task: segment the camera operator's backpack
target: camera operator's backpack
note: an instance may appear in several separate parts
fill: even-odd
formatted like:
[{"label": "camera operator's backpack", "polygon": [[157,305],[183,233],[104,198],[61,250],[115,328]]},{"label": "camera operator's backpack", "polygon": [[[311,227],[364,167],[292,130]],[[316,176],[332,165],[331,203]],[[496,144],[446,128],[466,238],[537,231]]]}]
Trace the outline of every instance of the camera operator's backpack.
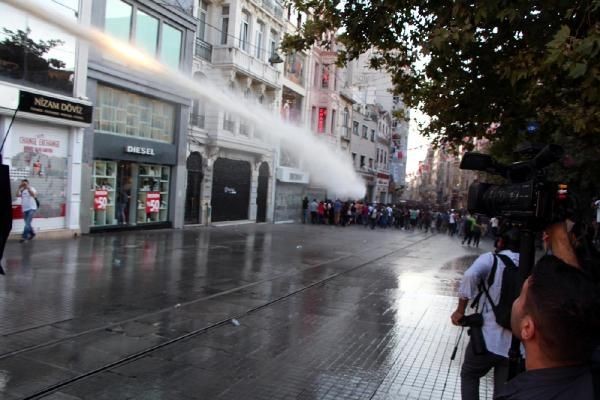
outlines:
[{"label": "camera operator's backpack", "polygon": [[[485,293],[494,313],[497,323],[505,329],[511,330],[511,315],[512,305],[514,301],[520,294],[519,279],[519,273],[518,268],[514,263],[511,258],[503,254],[493,254],[494,262],[490,273],[486,282],[481,282],[479,286],[480,292],[473,302],[473,304],[477,304],[482,294]],[[501,259],[505,266],[502,277],[500,298],[498,304],[494,304],[488,291],[488,289],[494,282],[497,269],[498,258]]]}]

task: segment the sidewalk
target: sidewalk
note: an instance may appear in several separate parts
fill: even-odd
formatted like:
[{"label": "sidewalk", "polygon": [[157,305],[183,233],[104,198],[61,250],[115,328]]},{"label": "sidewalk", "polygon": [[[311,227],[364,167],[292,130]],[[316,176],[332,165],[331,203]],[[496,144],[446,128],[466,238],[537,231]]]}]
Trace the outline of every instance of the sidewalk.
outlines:
[{"label": "sidewalk", "polygon": [[[64,399],[133,398],[245,398],[459,399],[458,374],[465,338],[455,362],[448,363],[459,329],[447,323],[455,302],[454,291],[463,271],[478,253],[447,237],[405,232],[294,225],[249,225],[232,227],[94,235],[67,241],[34,241],[23,245],[11,244],[7,252],[8,276],[0,282],[0,350],[0,394],[9,399],[23,398],[56,383],[93,372],[88,378],[63,386],[48,398]],[[123,358],[138,353],[138,358],[126,363]],[[483,394],[490,398],[486,385],[482,385]],[[228,322],[235,317],[240,325]]]}]

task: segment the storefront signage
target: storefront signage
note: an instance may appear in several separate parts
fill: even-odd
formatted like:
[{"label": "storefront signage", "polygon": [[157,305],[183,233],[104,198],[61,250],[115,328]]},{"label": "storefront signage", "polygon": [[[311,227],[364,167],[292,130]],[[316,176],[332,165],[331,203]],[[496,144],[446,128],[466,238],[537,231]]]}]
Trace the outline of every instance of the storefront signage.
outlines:
[{"label": "storefront signage", "polygon": [[128,145],[124,148],[126,153],[143,155],[150,156],[155,156],[156,154],[153,148],[146,147],[132,146]]},{"label": "storefront signage", "polygon": [[146,213],[155,213],[159,212],[160,208],[160,192],[148,192],[146,198]]},{"label": "storefront signage", "polygon": [[319,108],[318,115],[318,133],[323,133],[325,132],[325,128],[327,113],[327,109],[325,108]]},{"label": "storefront signage", "polygon": [[19,96],[19,101],[18,110],[35,114],[41,115],[73,121],[89,124],[92,122],[93,108],[92,106],[58,98],[21,90]]},{"label": "storefront signage", "polygon": [[104,190],[97,190],[94,194],[94,210],[99,211],[107,210],[106,209],[108,201],[108,191]]}]

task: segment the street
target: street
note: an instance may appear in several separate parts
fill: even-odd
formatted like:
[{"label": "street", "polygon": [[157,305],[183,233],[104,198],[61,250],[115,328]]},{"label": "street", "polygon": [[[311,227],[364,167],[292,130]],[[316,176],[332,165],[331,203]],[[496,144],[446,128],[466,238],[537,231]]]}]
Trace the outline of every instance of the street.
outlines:
[{"label": "street", "polygon": [[[23,244],[9,241],[6,254],[7,275],[0,279],[0,399],[92,399],[460,399],[460,366],[468,339],[465,331],[455,361],[449,361],[460,330],[450,324],[449,316],[456,305],[455,291],[463,272],[480,252],[491,250],[491,242],[482,242],[481,250],[460,245],[460,239],[441,234],[333,226],[252,224],[238,226],[96,234],[69,240],[35,240]],[[481,386],[482,398],[491,398],[491,380],[488,375]]]}]

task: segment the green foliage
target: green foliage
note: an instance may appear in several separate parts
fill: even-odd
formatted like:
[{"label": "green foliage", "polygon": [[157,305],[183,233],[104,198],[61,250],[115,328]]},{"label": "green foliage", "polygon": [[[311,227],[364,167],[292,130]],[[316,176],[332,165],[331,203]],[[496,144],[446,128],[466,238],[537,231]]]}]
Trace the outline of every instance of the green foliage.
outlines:
[{"label": "green foliage", "polygon": [[[469,138],[487,138],[493,142],[492,151],[508,161],[516,144],[526,139],[539,142],[551,142],[563,145],[575,161],[575,167],[567,176],[593,191],[600,173],[600,109],[600,24],[598,18],[600,11],[600,0],[509,0],[505,1],[479,0],[454,1],[430,0],[393,1],[389,0],[348,0],[344,2],[325,0],[291,0],[297,9],[315,15],[296,36],[285,36],[283,46],[287,49],[307,49],[314,44],[324,45],[323,38],[327,32],[339,32],[336,39],[345,49],[339,56],[339,63],[343,64],[371,48],[378,49],[373,66],[387,70],[392,76],[396,94],[401,96],[408,107],[418,109],[431,117],[431,122],[421,128],[421,133],[433,140],[434,144],[454,150],[470,146]],[[525,128],[530,121],[538,121],[541,128],[536,137],[526,137]],[[488,129],[492,123],[501,123],[498,129]]]}]

